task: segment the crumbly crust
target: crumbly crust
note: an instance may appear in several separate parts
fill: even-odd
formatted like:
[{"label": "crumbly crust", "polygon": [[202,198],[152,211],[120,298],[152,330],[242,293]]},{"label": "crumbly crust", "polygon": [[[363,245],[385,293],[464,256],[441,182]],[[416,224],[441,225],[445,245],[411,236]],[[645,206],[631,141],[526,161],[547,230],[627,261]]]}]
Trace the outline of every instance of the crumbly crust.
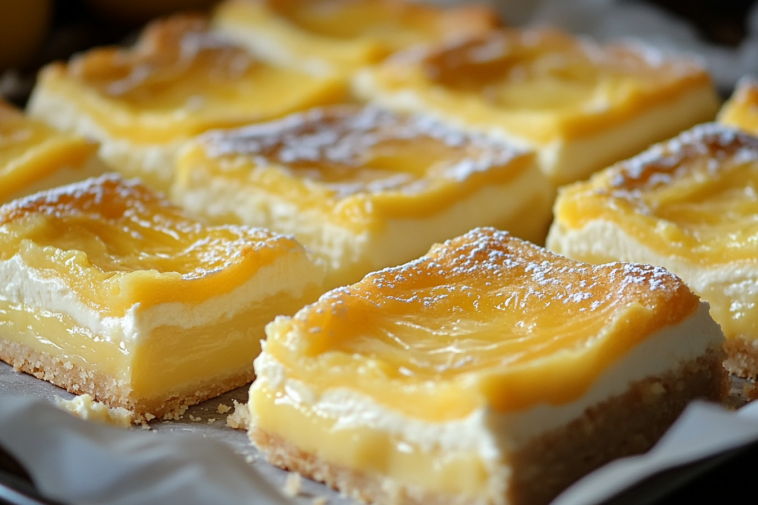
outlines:
[{"label": "crumbly crust", "polygon": [[111,375],[95,370],[88,370],[69,362],[65,362],[47,353],[36,351],[22,344],[0,340],[0,359],[18,370],[44,380],[75,394],[89,393],[97,400],[111,407],[123,407],[135,413],[135,421],[141,421],[145,418],[154,418],[172,417],[183,412],[187,407],[201,402],[251,382],[255,377],[252,363],[243,369],[229,371],[223,376],[208,379],[184,386],[164,395],[144,398],[136,398],[128,384],[118,382]]},{"label": "crumbly crust", "polygon": [[758,348],[754,344],[755,340],[746,338],[741,336],[736,336],[725,341],[724,346],[727,356],[724,365],[729,372],[740,377],[751,379],[756,379],[758,376]]},{"label": "crumbly crust", "polygon": [[[512,473],[504,499],[494,502],[515,505],[545,505],[562,490],[585,474],[616,458],[646,451],[655,443],[693,398],[702,398],[718,401],[727,394],[728,377],[722,365],[723,351],[710,349],[705,355],[683,364],[679,369],[658,377],[651,377],[632,384],[626,393],[609,399],[589,409],[579,418],[534,440],[506,457]],[[488,503],[482,498],[440,494],[393,481],[382,476],[370,475],[324,461],[315,454],[304,452],[277,435],[253,426],[249,432],[250,437],[271,464],[294,471],[327,484],[357,499],[381,504],[404,505],[477,505]]]}]

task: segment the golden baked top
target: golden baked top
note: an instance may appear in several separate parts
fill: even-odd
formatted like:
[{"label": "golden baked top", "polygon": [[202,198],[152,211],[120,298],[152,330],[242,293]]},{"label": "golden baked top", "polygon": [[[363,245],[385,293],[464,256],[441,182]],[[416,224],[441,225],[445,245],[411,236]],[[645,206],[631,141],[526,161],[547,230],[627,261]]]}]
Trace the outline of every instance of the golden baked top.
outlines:
[{"label": "golden baked top", "polygon": [[189,217],[162,197],[136,181],[126,181],[115,175],[108,175],[23,198],[0,207],[0,261],[20,260],[38,276],[59,280],[78,295],[85,304],[105,315],[120,316],[136,304],[142,309],[161,303],[176,301],[193,305],[216,295],[229,292],[249,279],[257,270],[289,252],[304,250],[295,240],[263,230],[232,226],[207,226]]},{"label": "golden baked top", "polygon": [[61,168],[68,167],[81,167],[97,151],[97,145],[82,137],[58,132],[38,121],[25,117],[22,112],[0,99],[0,203],[3,203],[32,184]]},{"label": "golden baked top", "polygon": [[598,376],[636,345],[661,328],[681,322],[695,311],[700,301],[679,278],[656,266],[617,263],[593,266],[559,256],[500,231],[484,227],[435,247],[424,257],[404,265],[370,274],[356,284],[329,292],[291,318],[280,317],[268,325],[266,351],[287,367],[287,376],[304,382],[317,391],[331,387],[348,387],[367,394],[382,404],[421,418],[439,420],[463,416],[486,404],[499,411],[517,411],[539,403],[562,404],[579,398]]},{"label": "golden baked top", "polygon": [[[466,6],[446,9],[400,0],[228,0],[218,6],[214,14],[214,23],[222,30],[235,33],[227,29],[238,27],[239,39],[255,40],[255,51],[270,59],[283,59],[290,63],[303,62],[307,65],[317,61],[326,70],[353,70],[361,66],[379,61],[393,52],[412,45],[483,33],[499,25],[499,19],[495,12],[485,6]],[[283,51],[292,53],[285,57],[281,56]]]},{"label": "golden baked top", "polygon": [[451,198],[467,194],[489,183],[503,182],[516,177],[533,164],[533,155],[485,137],[459,131],[423,117],[403,115],[372,107],[334,106],[292,115],[278,121],[229,130],[209,132],[192,141],[180,156],[177,165],[177,186],[181,186],[196,167],[214,172],[220,177],[240,179],[241,184],[253,184],[300,206],[325,213],[341,224],[359,230],[376,224],[376,217],[408,217],[428,215],[449,204]]},{"label": "golden baked top", "polygon": [[590,180],[562,188],[555,210],[557,220],[566,228],[581,228],[594,219],[611,221],[659,254],[691,260],[704,266],[742,261],[754,262],[758,251],[755,242],[758,228],[758,138],[718,124],[706,124],[694,128],[667,142],[659,144],[636,157],[618,164],[593,176]]},{"label": "golden baked top", "polygon": [[536,142],[548,142],[557,138],[574,138],[601,131],[610,125],[618,124],[648,108],[662,104],[688,90],[705,86],[713,90],[709,75],[703,67],[688,60],[667,58],[646,48],[622,44],[602,46],[552,29],[502,29],[483,35],[425,50],[413,49],[398,53],[362,77],[370,80],[368,96],[391,93],[414,92],[429,108],[456,115],[469,123],[485,127],[501,128]]},{"label": "golden baked top", "polygon": [[744,77],[738,83],[732,97],[722,108],[719,114],[719,122],[724,124],[742,129],[754,135],[758,135],[758,80],[748,77]]},{"label": "golden baked top", "polygon": [[56,63],[45,68],[41,74],[37,92],[55,93],[72,102],[112,135],[128,137],[136,142],[157,143],[190,136],[212,128],[235,126],[253,121],[267,120],[297,110],[341,100],[346,92],[343,83],[335,79],[314,77],[295,71],[275,67],[254,58],[243,49],[210,32],[206,18],[192,15],[178,15],[150,23],[133,48],[97,48],[75,57],[68,64]]}]

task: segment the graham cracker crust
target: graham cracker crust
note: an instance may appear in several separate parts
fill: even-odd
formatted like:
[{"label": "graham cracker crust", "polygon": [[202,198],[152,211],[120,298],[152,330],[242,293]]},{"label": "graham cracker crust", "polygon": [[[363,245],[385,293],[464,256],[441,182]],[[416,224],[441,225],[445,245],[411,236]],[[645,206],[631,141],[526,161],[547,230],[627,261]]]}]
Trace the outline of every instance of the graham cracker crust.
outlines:
[{"label": "graham cracker crust", "polygon": [[756,379],[758,376],[758,348],[753,344],[754,340],[740,336],[731,338],[727,338],[724,344],[724,348],[728,356],[723,364],[729,372],[740,377],[751,379]]},{"label": "graham cracker crust", "polygon": [[275,434],[251,425],[249,436],[271,464],[297,472],[314,480],[323,482],[347,495],[365,502],[392,505],[545,505],[564,489],[587,473],[614,459],[647,451],[664,433],[690,401],[697,398],[719,401],[728,393],[728,376],[722,364],[724,356],[722,350],[709,350],[706,354],[681,366],[679,370],[633,383],[625,393],[608,399],[586,410],[582,416],[563,426],[534,439],[516,451],[505,455],[504,459],[511,472],[505,495],[489,500],[482,495],[478,497],[430,492],[418,486],[397,482],[381,475],[373,475],[336,465],[321,459],[317,455],[303,451]]},{"label": "graham cracker crust", "polygon": [[123,407],[135,413],[135,422],[155,418],[170,418],[182,413],[187,407],[204,401],[251,382],[255,377],[252,363],[240,370],[234,370],[216,378],[203,380],[177,389],[168,394],[144,398],[135,398],[129,385],[115,380],[111,375],[95,370],[87,370],[69,362],[63,362],[47,353],[36,351],[22,344],[0,340],[0,359],[16,369],[53,384],[74,394],[90,394],[97,400],[111,407]]}]

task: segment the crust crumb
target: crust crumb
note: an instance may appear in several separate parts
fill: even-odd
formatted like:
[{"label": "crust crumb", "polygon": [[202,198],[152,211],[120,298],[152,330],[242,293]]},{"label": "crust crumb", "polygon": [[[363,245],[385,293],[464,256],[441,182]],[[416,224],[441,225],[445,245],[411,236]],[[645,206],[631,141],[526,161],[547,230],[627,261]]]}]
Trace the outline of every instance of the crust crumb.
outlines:
[{"label": "crust crumb", "polygon": [[223,404],[219,404],[217,408],[217,412],[220,414],[224,414],[230,411],[231,409],[232,408],[227,405]]},{"label": "crust crumb", "polygon": [[135,420],[132,412],[126,409],[119,407],[113,408],[94,400],[92,396],[88,394],[75,397],[71,400],[65,400],[60,397],[56,398],[56,405],[60,408],[82,419],[125,428],[130,427]]},{"label": "crust crumb", "polygon": [[319,496],[312,499],[312,505],[327,505],[328,501],[328,498],[324,496]]},{"label": "crust crumb", "polygon": [[226,417],[227,426],[234,429],[246,430],[249,428],[250,418],[248,407],[246,403],[241,403],[233,399],[234,408],[234,412]]},{"label": "crust crumb", "polygon": [[299,495],[302,489],[302,478],[299,472],[290,472],[287,476],[284,485],[282,489],[282,493],[286,496],[291,498],[295,497]]}]

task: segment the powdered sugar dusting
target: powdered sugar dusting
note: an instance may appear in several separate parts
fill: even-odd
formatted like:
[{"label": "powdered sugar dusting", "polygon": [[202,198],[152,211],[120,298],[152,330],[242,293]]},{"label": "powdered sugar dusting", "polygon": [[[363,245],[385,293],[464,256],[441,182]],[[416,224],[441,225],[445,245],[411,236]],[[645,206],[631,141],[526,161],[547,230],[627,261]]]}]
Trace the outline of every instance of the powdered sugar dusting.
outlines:
[{"label": "powdered sugar dusting", "polygon": [[[254,160],[257,165],[266,166],[275,164],[318,171],[324,169],[324,165],[348,170],[346,181],[353,175],[352,169],[365,168],[369,165],[380,170],[381,162],[372,163],[372,151],[378,149],[389,152],[402,153],[402,146],[421,139],[432,139],[442,146],[455,150],[454,155],[444,162],[433,161],[425,170],[434,170],[439,176],[457,181],[465,180],[473,174],[506,165],[525,152],[500,141],[490,139],[478,134],[461,131],[421,115],[408,116],[373,107],[356,107],[343,106],[315,109],[276,121],[230,130],[210,132],[198,138],[210,157],[246,156]],[[393,168],[392,162],[388,160],[386,170],[394,172],[376,182],[372,190],[384,190],[402,187],[406,190],[413,190],[409,183],[418,179],[415,174]],[[342,181],[338,188],[344,195],[367,189],[364,185]]]},{"label": "powdered sugar dusting", "polygon": [[612,176],[610,180],[610,187],[614,194],[622,195],[626,192],[669,184],[676,179],[703,167],[712,176],[727,166],[727,160],[730,166],[758,162],[758,138],[743,133],[736,129],[715,123],[709,123],[694,127],[671,140],[654,146],[643,153],[612,168]]}]

